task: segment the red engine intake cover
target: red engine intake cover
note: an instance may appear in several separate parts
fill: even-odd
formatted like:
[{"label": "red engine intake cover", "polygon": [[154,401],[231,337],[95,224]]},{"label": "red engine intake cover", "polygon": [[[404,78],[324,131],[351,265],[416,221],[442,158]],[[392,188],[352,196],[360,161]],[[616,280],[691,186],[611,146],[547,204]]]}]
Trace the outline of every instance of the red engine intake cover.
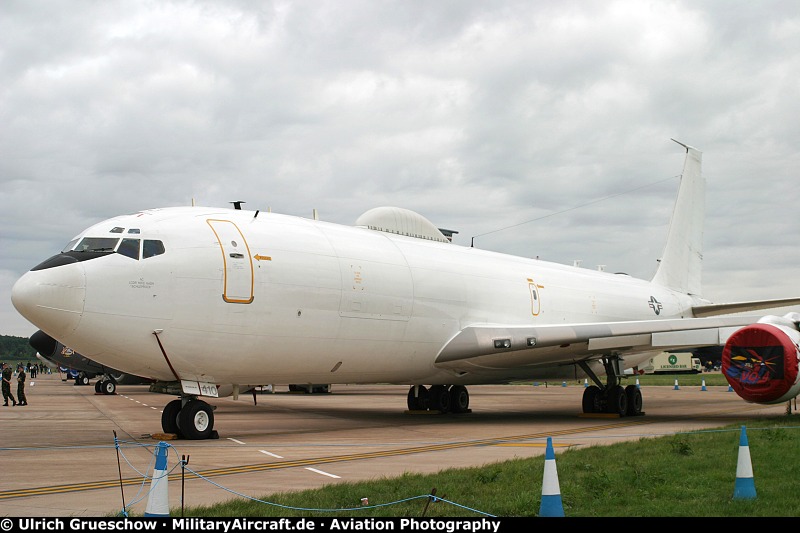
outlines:
[{"label": "red engine intake cover", "polygon": [[735,332],[727,341],[722,354],[722,372],[731,386],[738,395],[747,401],[757,403],[767,403],[775,400],[786,394],[796,381],[798,373],[798,358],[797,351],[791,339],[780,329],[769,324],[758,323],[743,328]]}]

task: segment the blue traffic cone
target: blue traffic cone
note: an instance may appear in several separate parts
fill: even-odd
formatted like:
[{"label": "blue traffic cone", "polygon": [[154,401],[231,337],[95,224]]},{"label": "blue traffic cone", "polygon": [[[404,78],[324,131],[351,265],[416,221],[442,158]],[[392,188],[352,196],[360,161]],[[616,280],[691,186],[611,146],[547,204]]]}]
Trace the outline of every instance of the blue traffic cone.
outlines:
[{"label": "blue traffic cone", "polygon": [[635,385],[637,389],[638,389],[642,388],[640,386],[640,382],[638,377],[636,380],[636,381]]},{"label": "blue traffic cone", "polygon": [[707,389],[705,379],[702,379],[701,391],[707,391]]},{"label": "blue traffic cone", "polygon": [[754,482],[752,466],[747,436],[744,425],[741,429],[735,486],[733,499],[756,499],[756,492]]},{"label": "blue traffic cone", "polygon": [[589,386],[588,383],[588,379],[585,378],[584,383],[584,388],[587,388]]},{"label": "blue traffic cone", "polygon": [[733,392],[733,387],[729,384],[727,392]]},{"label": "blue traffic cone", "polygon": [[566,381],[562,381],[562,387],[567,387],[567,385]]},{"label": "blue traffic cone", "polygon": [[555,460],[554,449],[552,443],[552,438],[548,436],[547,440],[543,479],[542,490],[542,496],[540,505],[539,516],[546,517],[565,517],[563,508]]},{"label": "blue traffic cone", "polygon": [[674,390],[679,390],[679,386],[678,381],[679,380],[675,379],[674,386]]},{"label": "blue traffic cone", "polygon": [[169,444],[163,441],[159,442],[155,450],[155,464],[151,481],[151,486],[144,516],[157,517],[169,517],[168,485],[167,462],[167,456]]}]

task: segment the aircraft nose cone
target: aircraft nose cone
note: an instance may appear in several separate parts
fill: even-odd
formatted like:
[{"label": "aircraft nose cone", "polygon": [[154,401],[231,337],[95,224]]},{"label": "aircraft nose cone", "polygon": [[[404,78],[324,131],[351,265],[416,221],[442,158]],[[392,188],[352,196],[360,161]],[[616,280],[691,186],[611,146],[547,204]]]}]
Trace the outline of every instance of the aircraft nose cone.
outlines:
[{"label": "aircraft nose cone", "polygon": [[11,292],[12,303],[19,313],[30,322],[54,338],[63,339],[73,332],[80,321],[84,309],[85,289],[85,279],[83,266],[79,263],[75,263],[52,268],[30,271],[23,275],[14,285]]}]

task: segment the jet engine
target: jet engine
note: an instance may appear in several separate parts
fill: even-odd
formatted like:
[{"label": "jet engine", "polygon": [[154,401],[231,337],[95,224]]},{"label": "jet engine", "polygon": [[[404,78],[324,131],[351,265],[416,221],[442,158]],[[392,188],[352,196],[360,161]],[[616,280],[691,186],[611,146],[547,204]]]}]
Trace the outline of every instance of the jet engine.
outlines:
[{"label": "jet engine", "polygon": [[790,313],[782,317],[776,316],[765,316],[756,323],[743,327],[730,336],[725,345],[722,356],[722,371],[731,387],[740,397],[749,402],[763,404],[775,404],[785,402],[797,396],[800,392],[800,374],[798,370],[800,358],[800,313]]}]

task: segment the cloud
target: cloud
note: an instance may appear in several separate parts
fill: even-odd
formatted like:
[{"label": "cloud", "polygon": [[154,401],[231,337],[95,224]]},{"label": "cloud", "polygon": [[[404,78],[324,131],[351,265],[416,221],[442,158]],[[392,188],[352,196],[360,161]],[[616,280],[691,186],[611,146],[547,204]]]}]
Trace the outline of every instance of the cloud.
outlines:
[{"label": "cloud", "polygon": [[16,277],[55,252],[84,227],[108,217],[152,207],[246,201],[246,207],[309,216],[315,208],[323,219],[348,224],[373,206],[394,205],[416,210],[438,225],[459,231],[455,243],[485,248],[593,268],[597,265],[647,278],[652,275],[664,241],[684,152],[670,137],[702,149],[708,187],[704,282],[708,297],[718,301],[797,294],[790,272],[800,260],[792,223],[798,200],[798,79],[800,55],[800,13],[794,2],[514,2],[222,2],[4,2],[0,7],[0,128],[2,196],[0,315],[6,334],[29,335],[33,330],[12,308],[8,294]]}]

